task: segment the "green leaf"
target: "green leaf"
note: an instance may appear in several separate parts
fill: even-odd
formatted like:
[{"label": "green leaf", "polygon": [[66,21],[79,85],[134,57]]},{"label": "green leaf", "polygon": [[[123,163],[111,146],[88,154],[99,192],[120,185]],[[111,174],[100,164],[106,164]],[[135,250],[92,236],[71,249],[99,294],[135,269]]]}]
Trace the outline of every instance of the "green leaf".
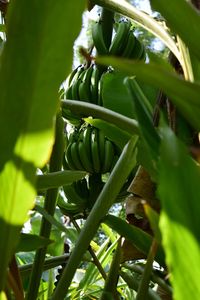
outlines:
[{"label": "green leaf", "polygon": [[161,145],[161,151],[159,181],[158,193],[162,203],[162,210],[160,222],[160,226],[163,238],[163,244],[165,248],[167,264],[171,274],[171,278],[174,290],[174,298],[178,300],[187,299],[191,298],[196,300],[200,298],[200,287],[199,285],[200,271],[199,267],[200,263],[200,234],[199,236],[200,221],[199,217],[200,213],[200,207],[199,203],[200,195],[200,171],[199,167],[196,163],[189,155],[185,147],[175,136],[173,132],[168,128],[162,129],[163,139]]},{"label": "green leaf", "polygon": [[36,192],[34,187],[36,167],[42,167],[48,160],[52,147],[54,135],[53,129],[54,117],[58,108],[58,89],[71,67],[74,41],[80,29],[82,12],[85,6],[85,1],[68,1],[62,0],[58,2],[50,0],[40,2],[23,0],[19,2],[11,1],[7,15],[7,39],[1,57],[0,80],[0,123],[1,145],[0,172],[0,229],[0,267],[1,271],[0,284],[0,290],[4,287],[5,274],[9,260],[19,237],[20,228],[27,218],[27,212],[33,205]]},{"label": "green leaf", "polygon": [[131,135],[124,130],[123,130],[116,126],[100,119],[85,118],[84,120],[88,123],[93,125],[95,127],[102,130],[106,136],[118,146],[121,150],[123,149],[125,145],[131,137]]},{"label": "green leaf", "polygon": [[102,87],[101,96],[102,94],[103,107],[107,108],[114,111],[126,116],[130,118],[135,118],[134,115],[135,117],[134,103],[132,98],[128,92],[125,85],[124,84],[124,79],[127,76],[120,72],[114,71],[112,72],[108,72],[102,75],[101,79]]},{"label": "green leaf", "polygon": [[52,173],[41,175],[37,175],[36,178],[37,176],[36,186],[37,190],[45,190],[47,189],[59,187],[65,185],[69,185],[73,183],[73,182],[81,179],[84,178],[87,173],[83,171],[70,171],[66,170],[64,171],[52,172]]},{"label": "green leaf", "polygon": [[198,130],[200,130],[200,101],[199,103],[200,85],[197,83],[193,83],[186,81],[182,78],[174,73],[169,71],[164,66],[152,63],[146,64],[139,62],[134,62],[130,60],[122,59],[111,57],[103,57],[101,58],[97,58],[96,61],[103,64],[110,65],[119,69],[127,74],[131,76],[135,76],[141,80],[155,87],[157,87],[164,91],[170,98],[170,99],[177,107],[190,124],[194,126]]},{"label": "green leaf", "polygon": [[[175,0],[169,5],[165,2],[158,0],[151,0],[153,7],[159,11],[166,19],[170,25],[171,29],[177,33],[183,40],[186,44],[196,55],[200,60],[200,43],[199,45],[200,34],[199,30],[200,16],[197,10],[188,2],[184,0]],[[187,22],[183,22],[183,20],[187,20]]]},{"label": "green leaf", "polygon": [[20,236],[19,241],[19,245],[18,243],[16,251],[19,252],[30,252],[48,245],[53,242],[52,240],[39,236],[31,234],[29,234],[21,233]]},{"label": "green leaf", "polygon": [[148,146],[149,149],[153,160],[157,160],[158,155],[158,151],[160,140],[158,133],[157,133],[152,121],[153,117],[151,111],[151,109],[148,104],[149,103],[139,86],[135,80],[136,79],[130,78],[126,78],[125,83],[130,94],[133,100],[134,105],[136,114],[142,138],[143,138]]},{"label": "green leaf", "polygon": [[[107,224],[109,226],[114,230],[118,232],[121,236],[123,236],[127,239],[132,242],[134,246],[145,254],[147,255],[149,251],[152,241],[152,237],[148,234],[139,228],[133,225],[128,224],[126,221],[120,218],[112,215],[108,215],[104,218],[103,222]],[[159,249],[156,256],[156,260],[162,265],[164,265],[164,255],[163,251],[160,247]]]}]

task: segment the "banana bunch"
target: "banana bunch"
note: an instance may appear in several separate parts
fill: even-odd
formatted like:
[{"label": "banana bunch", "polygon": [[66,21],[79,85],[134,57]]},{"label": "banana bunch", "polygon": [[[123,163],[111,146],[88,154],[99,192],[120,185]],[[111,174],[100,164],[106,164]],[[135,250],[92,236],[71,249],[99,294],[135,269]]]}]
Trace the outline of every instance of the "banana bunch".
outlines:
[{"label": "banana bunch", "polygon": [[75,134],[69,137],[69,142],[65,154],[66,165],[73,170],[84,170],[91,174],[95,173],[99,173],[103,174],[111,171],[118,157],[116,147],[110,140],[106,138],[103,132],[92,126],[88,125],[87,127],[83,127]]},{"label": "banana bunch", "polygon": [[101,75],[101,73],[99,69],[95,64],[92,64],[88,67],[87,67],[83,65],[78,66],[75,70],[72,71],[68,78],[68,87],[66,91],[65,96],[66,99],[77,100],[88,102],[95,104],[98,104],[98,98],[99,82]]},{"label": "banana bunch", "polygon": [[128,19],[123,19],[116,23],[116,31],[114,36],[111,42],[109,49],[108,50],[106,46],[104,40],[102,26],[102,21],[97,22],[93,25],[92,30],[92,36],[95,48],[96,48],[98,56],[99,55],[106,55],[106,54],[134,59],[145,59],[145,51],[144,46],[135,36],[132,29],[131,28],[131,23]]}]

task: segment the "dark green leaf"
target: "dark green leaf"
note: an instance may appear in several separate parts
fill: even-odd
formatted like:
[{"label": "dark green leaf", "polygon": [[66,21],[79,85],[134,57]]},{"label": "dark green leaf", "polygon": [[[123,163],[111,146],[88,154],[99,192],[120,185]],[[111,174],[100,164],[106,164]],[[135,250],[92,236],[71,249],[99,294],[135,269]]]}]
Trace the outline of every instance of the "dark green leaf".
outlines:
[{"label": "dark green leaf", "polygon": [[19,243],[16,250],[18,252],[30,252],[48,245],[53,242],[52,240],[39,236],[31,234],[29,234],[21,233],[20,236]]},{"label": "dark green leaf", "polygon": [[[148,234],[139,228],[135,226],[129,224],[124,220],[115,216],[111,215],[107,215],[103,221],[105,223],[109,226],[114,230],[118,232],[121,236],[123,236],[127,239],[132,242],[134,246],[145,254],[147,255],[149,251],[152,241],[152,237]],[[162,265],[164,265],[164,255],[163,251],[160,247],[159,249],[156,256],[156,260]]]},{"label": "dark green leaf", "polygon": [[190,124],[200,131],[200,101],[199,103],[200,85],[197,83],[193,83],[186,81],[179,76],[172,72],[169,72],[164,66],[152,63],[148,64],[141,63],[123,59],[107,57],[97,58],[97,62],[104,64],[111,65],[119,69],[127,74],[131,76],[135,75],[141,80],[155,87],[162,89],[170,98]]}]

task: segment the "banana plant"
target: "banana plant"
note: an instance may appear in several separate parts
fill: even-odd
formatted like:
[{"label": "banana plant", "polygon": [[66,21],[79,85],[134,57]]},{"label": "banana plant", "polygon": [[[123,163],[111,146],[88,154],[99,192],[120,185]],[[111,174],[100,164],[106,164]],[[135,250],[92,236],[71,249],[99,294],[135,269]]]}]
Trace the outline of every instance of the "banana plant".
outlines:
[{"label": "banana plant", "polygon": [[[2,42],[0,76],[1,109],[0,126],[2,142],[0,165],[0,270],[0,300],[73,299],[163,299],[167,297],[181,300],[185,298],[199,299],[200,293],[198,279],[200,275],[199,226],[199,187],[200,173],[199,169],[200,155],[199,146],[200,114],[199,95],[199,13],[196,1],[174,0],[171,5],[157,0],[151,0],[152,7],[158,11],[162,17],[155,18],[141,11],[127,1],[105,0],[82,1],[81,3],[44,1],[39,4],[33,1],[27,5],[26,0],[1,3],[0,7],[2,19]],[[81,48],[82,62],[72,70],[73,48],[77,36],[81,29],[81,19],[85,9],[91,10],[95,5],[99,6],[100,13],[89,29],[92,45],[90,49]],[[160,39],[168,50],[168,60],[152,53],[145,48],[142,37],[135,32],[135,24]],[[26,234],[27,219],[31,227]]]}]

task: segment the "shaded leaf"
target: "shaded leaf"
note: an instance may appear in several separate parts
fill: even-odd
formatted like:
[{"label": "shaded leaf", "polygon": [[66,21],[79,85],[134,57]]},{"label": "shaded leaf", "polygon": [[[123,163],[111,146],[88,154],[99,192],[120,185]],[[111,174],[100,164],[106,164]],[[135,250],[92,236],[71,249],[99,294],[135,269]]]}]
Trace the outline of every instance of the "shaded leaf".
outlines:
[{"label": "shaded leaf", "polygon": [[155,87],[162,89],[170,98],[170,99],[177,107],[190,124],[200,131],[200,101],[199,103],[200,85],[197,83],[193,83],[186,81],[182,78],[174,73],[169,71],[164,66],[153,63],[146,64],[139,62],[134,62],[130,60],[122,59],[111,57],[103,57],[95,59],[98,62],[107,65],[111,65],[119,69],[125,73],[130,76],[134,75],[141,80]]},{"label": "shaded leaf", "polygon": [[[120,218],[116,217],[112,215],[108,215],[104,218],[103,222],[110,226],[112,229],[117,231],[120,235],[124,236],[127,240],[131,241],[134,245],[136,247],[145,254],[147,255],[149,251],[152,241],[152,237],[148,234],[139,228],[135,226],[129,224],[125,221]],[[157,261],[162,265],[164,265],[164,254],[162,249],[160,248],[157,253],[156,258]]]},{"label": "shaded leaf", "polygon": [[53,241],[49,239],[37,235],[21,233],[20,236],[19,243],[16,250],[18,252],[30,252],[48,245],[51,243],[53,243]]}]

